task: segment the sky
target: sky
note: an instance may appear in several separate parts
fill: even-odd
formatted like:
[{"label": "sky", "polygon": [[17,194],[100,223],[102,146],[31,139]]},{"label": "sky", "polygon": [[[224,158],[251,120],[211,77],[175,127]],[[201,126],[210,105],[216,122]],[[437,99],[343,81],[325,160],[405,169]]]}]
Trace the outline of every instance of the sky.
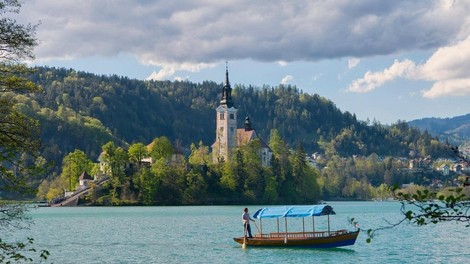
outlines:
[{"label": "sky", "polygon": [[115,74],[143,80],[186,80],[198,83],[207,80],[223,83],[227,61],[231,85],[276,86],[280,84],[294,85],[305,93],[318,94],[332,101],[341,111],[355,114],[359,120],[389,124],[429,117],[447,118],[470,113],[470,0],[424,0],[420,1],[386,0],[335,1],[331,0],[295,0],[291,1],[269,0],[178,0],[174,1],[128,0],[27,0],[14,18],[21,23],[39,24],[36,34],[40,44],[34,50],[36,58],[29,64],[69,68],[99,74]]}]

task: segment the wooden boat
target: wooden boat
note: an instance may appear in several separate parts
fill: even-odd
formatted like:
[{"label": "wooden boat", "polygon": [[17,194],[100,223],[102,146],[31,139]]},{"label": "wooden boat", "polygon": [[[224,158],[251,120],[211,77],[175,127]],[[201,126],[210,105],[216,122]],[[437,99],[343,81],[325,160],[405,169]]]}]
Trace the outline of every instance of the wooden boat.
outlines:
[{"label": "wooden boat", "polygon": [[[259,233],[255,234],[253,238],[248,238],[245,236],[233,238],[235,241],[245,246],[280,247],[296,247],[319,248],[328,248],[354,245],[360,230],[351,231],[345,230],[330,230],[330,221],[329,216],[335,214],[332,207],[323,203],[322,205],[300,206],[267,207],[259,209],[252,217],[260,220],[260,228],[255,224]],[[277,218],[277,232],[267,233],[263,233],[262,222],[266,218]],[[302,232],[288,232],[288,218],[302,218]],[[328,230],[324,231],[315,231],[315,216],[324,216],[325,214],[328,218]],[[312,217],[312,231],[305,231],[305,217]],[[282,233],[279,228],[279,221],[283,217],[285,227]]]}]

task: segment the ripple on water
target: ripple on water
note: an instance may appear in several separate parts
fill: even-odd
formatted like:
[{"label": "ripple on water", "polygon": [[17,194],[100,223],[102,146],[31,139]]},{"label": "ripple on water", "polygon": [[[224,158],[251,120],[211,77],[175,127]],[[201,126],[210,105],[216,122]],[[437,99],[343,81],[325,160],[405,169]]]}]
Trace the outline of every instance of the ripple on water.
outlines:
[{"label": "ripple on water", "polygon": [[[468,231],[462,225],[448,224],[436,225],[417,228],[406,224],[377,234],[372,243],[367,244],[365,231],[360,234],[354,246],[337,249],[320,249],[248,248],[244,250],[231,239],[240,235],[243,231],[240,219],[243,206],[194,206],[190,207],[90,207],[68,208],[40,208],[31,212],[35,223],[27,234],[17,233],[19,237],[29,235],[35,238],[36,248],[47,248],[51,253],[50,260],[55,263],[291,263],[464,263],[470,259]],[[331,202],[337,214],[331,218],[331,225],[340,229],[352,228],[347,221],[348,217],[354,217],[364,229],[385,225],[384,219],[393,220],[399,218],[399,204],[391,202]],[[326,227],[326,221],[319,219],[314,222],[317,228]],[[263,231],[274,228],[275,224],[263,222]],[[288,227],[294,229],[298,223],[291,221]],[[249,211],[255,211],[258,207],[252,206]]]}]

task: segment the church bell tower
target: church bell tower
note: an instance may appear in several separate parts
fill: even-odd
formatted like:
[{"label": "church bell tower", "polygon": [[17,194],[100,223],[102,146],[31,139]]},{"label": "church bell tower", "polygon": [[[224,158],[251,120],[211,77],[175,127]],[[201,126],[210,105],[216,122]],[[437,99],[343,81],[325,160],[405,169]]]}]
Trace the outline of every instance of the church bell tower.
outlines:
[{"label": "church bell tower", "polygon": [[225,82],[222,91],[222,97],[220,101],[220,105],[216,109],[216,137],[215,142],[212,147],[213,159],[214,163],[218,163],[224,160],[229,160],[231,150],[237,147],[237,110],[234,105],[231,94],[232,90],[229,80],[228,67],[226,64],[226,73]]}]

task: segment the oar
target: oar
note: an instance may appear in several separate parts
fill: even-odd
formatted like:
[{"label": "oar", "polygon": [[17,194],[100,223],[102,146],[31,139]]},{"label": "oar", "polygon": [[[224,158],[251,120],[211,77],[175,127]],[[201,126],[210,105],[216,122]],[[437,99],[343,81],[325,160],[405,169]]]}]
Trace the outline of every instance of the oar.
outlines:
[{"label": "oar", "polygon": [[242,245],[242,249],[246,249],[246,244],[247,230],[247,224],[245,223],[244,238],[243,244]]}]

